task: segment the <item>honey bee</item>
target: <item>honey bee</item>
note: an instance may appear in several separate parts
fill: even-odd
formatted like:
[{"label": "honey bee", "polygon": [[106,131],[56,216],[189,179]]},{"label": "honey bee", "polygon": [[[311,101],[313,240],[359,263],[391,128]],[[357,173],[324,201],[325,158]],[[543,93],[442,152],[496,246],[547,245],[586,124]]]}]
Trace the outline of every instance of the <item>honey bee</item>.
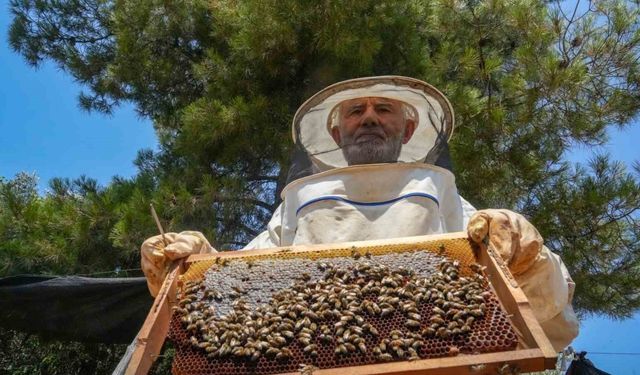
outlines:
[{"label": "honey bee", "polygon": [[356,260],[358,260],[361,256],[361,255],[356,249],[356,247],[352,247],[351,250],[351,256]]},{"label": "honey bee", "polygon": [[380,315],[384,317],[390,315],[394,312],[394,309],[391,307],[387,308],[382,309]]},{"label": "honey bee", "polygon": [[300,364],[300,371],[299,369],[300,375],[312,375],[315,370],[317,369],[316,367],[312,365]]},{"label": "honey bee", "polygon": [[359,342],[358,344],[358,348],[364,355],[367,351],[367,350],[366,346],[364,342]]},{"label": "honey bee", "polygon": [[416,350],[417,350],[424,346],[424,342],[421,340],[415,340],[411,345],[412,348]]},{"label": "honey bee", "polygon": [[415,320],[409,319],[405,322],[405,326],[411,329],[416,329],[420,327],[420,322]]},{"label": "honey bee", "polygon": [[276,354],[275,359],[278,360],[282,360],[290,358],[292,355],[291,351],[287,348],[282,348],[279,353]]},{"label": "honey bee", "polygon": [[442,327],[441,327],[437,330],[436,335],[439,337],[445,339],[449,337],[450,335],[450,333],[446,328]]},{"label": "honey bee", "polygon": [[388,351],[387,350],[387,347],[388,339],[384,339],[379,345],[379,349],[384,352]]},{"label": "honey bee", "polygon": [[471,268],[471,270],[479,274],[483,272],[486,268],[485,266],[482,266],[476,263],[473,263],[469,265],[469,268]]},{"label": "honey bee", "polygon": [[408,356],[408,360],[411,361],[419,360],[420,358],[416,350],[412,348],[409,348],[407,351]]},{"label": "honey bee", "polygon": [[436,330],[433,328],[430,327],[423,329],[422,332],[421,332],[423,336],[430,337],[434,336],[436,334]]},{"label": "honey bee", "polygon": [[407,316],[412,319],[418,321],[422,320],[421,319],[421,315],[420,315],[416,313],[408,313]]},{"label": "honey bee", "polygon": [[315,344],[310,344],[306,346],[305,346],[303,350],[303,352],[308,354],[312,352],[313,351],[317,350],[317,345]]}]

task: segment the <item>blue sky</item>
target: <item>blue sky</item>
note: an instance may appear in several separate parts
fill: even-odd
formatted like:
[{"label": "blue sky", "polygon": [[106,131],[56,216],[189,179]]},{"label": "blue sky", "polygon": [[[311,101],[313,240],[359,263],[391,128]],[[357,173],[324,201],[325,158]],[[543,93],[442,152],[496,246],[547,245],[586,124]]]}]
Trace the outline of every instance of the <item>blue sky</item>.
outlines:
[{"label": "blue sky", "polygon": [[[45,63],[37,70],[28,67],[21,58],[9,49],[6,36],[10,18],[6,4],[0,11],[0,131],[0,176],[11,178],[20,171],[36,173],[40,178],[40,189],[44,192],[50,177],[77,177],[83,174],[96,179],[103,185],[107,184],[114,175],[133,176],[136,171],[132,163],[138,150],[144,148],[155,148],[157,144],[151,121],[139,118],[131,106],[122,106],[110,117],[95,113],[87,113],[79,109],[77,99],[80,88],[69,76],[49,63]],[[580,335],[573,345],[575,349],[596,352],[640,352],[637,338],[640,337],[640,312],[631,319],[623,321],[614,321],[601,317],[593,317],[583,321]],[[610,142],[597,150],[610,152],[614,158],[630,164],[640,158],[637,144],[640,139],[640,127],[637,123],[624,131],[612,131]],[[591,354],[587,357],[592,359],[600,368],[613,374],[640,374],[640,356],[622,356]],[[593,148],[575,147],[567,156],[571,161],[584,162],[594,152]]]},{"label": "blue sky", "polygon": [[156,147],[157,143],[152,124],[148,119],[139,118],[132,107],[126,105],[120,108],[111,116],[79,110],[77,97],[81,89],[70,76],[58,69],[52,63],[45,63],[36,70],[26,65],[22,58],[10,50],[7,40],[7,33],[10,17],[6,3],[0,10],[0,121],[0,176],[11,178],[20,171],[35,173],[40,177],[39,187],[43,192],[52,177],[66,177],[75,178],[83,174],[96,179],[103,185],[107,184],[113,175],[132,176],[136,172],[133,161],[139,149]]}]

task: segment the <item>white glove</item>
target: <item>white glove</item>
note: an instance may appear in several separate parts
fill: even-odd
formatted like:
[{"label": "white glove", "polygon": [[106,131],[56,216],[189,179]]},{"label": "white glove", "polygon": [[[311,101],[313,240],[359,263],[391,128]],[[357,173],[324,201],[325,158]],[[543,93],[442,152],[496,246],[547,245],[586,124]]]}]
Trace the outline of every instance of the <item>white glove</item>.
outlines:
[{"label": "white glove", "polygon": [[195,231],[185,231],[180,233],[166,233],[164,237],[167,242],[166,248],[163,241],[163,237],[158,235],[148,238],[141,246],[141,267],[146,277],[149,290],[152,296],[156,296],[162,285],[166,276],[171,262],[177,259],[183,258],[193,254],[217,252],[209,243],[202,233]]},{"label": "white glove", "polygon": [[527,298],[536,317],[555,349],[559,352],[578,335],[578,321],[571,305],[575,285],[561,259],[543,246],[543,239],[535,227],[521,215],[506,209],[490,209],[477,211],[470,219],[466,231],[473,242],[480,243],[488,236],[490,243],[505,262]]},{"label": "white glove", "polygon": [[478,211],[470,218],[467,229],[469,237],[476,243],[481,243],[488,234],[489,241],[505,262],[514,276],[522,274],[531,267],[541,251],[543,244],[543,240],[536,228],[521,215],[506,209],[489,209]]}]

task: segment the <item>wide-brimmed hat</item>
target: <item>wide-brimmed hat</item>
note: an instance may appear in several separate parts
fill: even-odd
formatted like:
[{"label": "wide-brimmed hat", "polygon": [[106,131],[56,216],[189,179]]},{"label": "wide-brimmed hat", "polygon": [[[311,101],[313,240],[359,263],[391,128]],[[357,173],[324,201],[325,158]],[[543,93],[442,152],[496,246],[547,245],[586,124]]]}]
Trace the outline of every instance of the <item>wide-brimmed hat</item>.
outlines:
[{"label": "wide-brimmed hat", "polygon": [[447,143],[454,131],[454,111],[448,99],[438,90],[426,82],[412,78],[399,76],[379,76],[353,79],[334,84],[318,92],[302,104],[294,116],[292,125],[293,141],[305,150],[313,164],[320,170],[325,170],[347,166],[342,150],[335,142],[331,134],[332,114],[336,107],[346,100],[364,97],[378,97],[396,100],[406,103],[413,113],[412,116],[416,123],[416,129],[408,143],[403,145],[398,162],[423,162],[432,150]]}]

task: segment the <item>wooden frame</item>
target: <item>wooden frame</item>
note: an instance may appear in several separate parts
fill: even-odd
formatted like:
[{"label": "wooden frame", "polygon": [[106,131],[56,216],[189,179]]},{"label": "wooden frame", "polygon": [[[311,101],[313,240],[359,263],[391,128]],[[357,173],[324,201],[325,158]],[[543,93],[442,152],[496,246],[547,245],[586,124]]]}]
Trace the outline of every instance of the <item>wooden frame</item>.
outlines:
[{"label": "wooden frame", "polygon": [[135,348],[128,366],[125,373],[127,375],[140,375],[147,374],[152,366],[161,350],[167,335],[172,312],[171,309],[177,302],[177,286],[180,274],[184,272],[183,262],[181,261],[173,264],[169,271],[161,288],[157,295],[141,329],[135,339]]},{"label": "wooden frame", "polygon": [[[499,255],[491,247],[482,247],[477,253],[477,262],[484,266],[491,285],[499,299],[519,337],[518,349],[512,351],[467,355],[461,354],[455,357],[450,357],[374,364],[351,367],[343,367],[332,369],[319,369],[312,372],[317,375],[340,374],[432,374],[494,374],[506,366],[511,366],[525,372],[555,368],[557,355],[534,315],[527,299]],[[137,337],[136,348],[126,372],[127,375],[137,375],[146,374],[157,357],[167,335],[171,313],[171,308],[176,302],[176,288],[179,277],[191,263],[214,258],[238,258],[282,252],[283,248],[192,255],[182,264],[175,265],[168,275]],[[328,245],[307,245],[287,247],[286,252],[292,253],[327,250],[334,248],[381,246],[467,238],[467,234],[463,232],[445,234],[354,242]]]}]

